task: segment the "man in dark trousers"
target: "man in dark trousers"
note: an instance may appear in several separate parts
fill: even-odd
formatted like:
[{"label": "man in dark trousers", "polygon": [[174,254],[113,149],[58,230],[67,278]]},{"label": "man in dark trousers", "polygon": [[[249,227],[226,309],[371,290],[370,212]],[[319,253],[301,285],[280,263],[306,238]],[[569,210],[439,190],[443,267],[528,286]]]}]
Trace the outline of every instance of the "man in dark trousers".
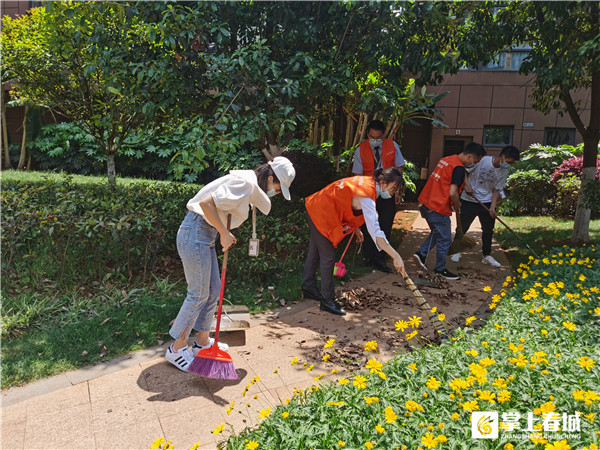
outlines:
[{"label": "man in dark trousers", "polygon": [[466,171],[473,169],[486,153],[480,144],[473,142],[466,146],[460,154],[447,156],[439,161],[423,189],[418,199],[420,204],[419,209],[422,216],[427,222],[430,228],[431,232],[414,256],[420,266],[427,270],[426,261],[428,254],[436,245],[436,262],[434,272],[449,280],[458,280],[459,276],[447,270],[446,265],[446,260],[450,246],[452,242],[451,217],[454,211],[460,211],[460,195],[465,185]]},{"label": "man in dark trousers", "polygon": [[[405,162],[398,144],[390,139],[384,139],[385,125],[381,120],[373,120],[367,126],[367,140],[361,143],[355,151],[352,172],[358,175],[372,175],[374,171],[379,168],[395,167],[401,172]],[[389,242],[396,211],[396,204],[401,201],[401,193],[397,192],[393,197],[386,198],[382,195],[377,198],[376,207],[380,227]],[[361,228],[364,234],[363,253],[366,264],[384,272],[390,272],[394,271],[384,262],[386,253],[378,249],[363,224]]]}]

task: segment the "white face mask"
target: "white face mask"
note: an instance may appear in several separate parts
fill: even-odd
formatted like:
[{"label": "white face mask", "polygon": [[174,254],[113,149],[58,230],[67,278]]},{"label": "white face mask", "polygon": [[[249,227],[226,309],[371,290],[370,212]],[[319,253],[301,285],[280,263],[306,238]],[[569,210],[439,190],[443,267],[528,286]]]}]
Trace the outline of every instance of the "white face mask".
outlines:
[{"label": "white face mask", "polygon": [[267,191],[267,195],[270,197],[274,197],[277,193],[275,189],[271,189]]},{"label": "white face mask", "polygon": [[390,199],[391,197],[391,195],[388,190],[382,190],[378,183],[376,187],[378,197],[382,198],[383,199]]},{"label": "white face mask", "polygon": [[369,142],[372,148],[374,149],[377,147],[379,147],[380,148],[382,144],[382,139],[369,139]]}]

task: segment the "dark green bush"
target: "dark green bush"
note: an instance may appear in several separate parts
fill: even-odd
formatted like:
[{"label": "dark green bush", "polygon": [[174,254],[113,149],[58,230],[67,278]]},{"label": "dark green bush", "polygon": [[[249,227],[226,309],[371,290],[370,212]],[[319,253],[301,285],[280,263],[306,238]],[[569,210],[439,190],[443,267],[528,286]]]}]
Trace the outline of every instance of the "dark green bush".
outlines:
[{"label": "dark green bush", "polygon": [[578,198],[581,185],[580,177],[576,176],[568,176],[560,179],[554,184],[557,186],[557,198],[552,212],[553,216],[566,218],[573,217],[576,211]]},{"label": "dark green bush", "polygon": [[508,198],[501,204],[501,213],[508,215],[520,215],[527,214],[532,215],[548,213],[553,208],[553,204],[556,194],[556,187],[550,183],[548,175],[539,170],[533,169],[532,170],[518,171],[510,175],[507,184]]},{"label": "dark green bush", "polygon": [[303,150],[288,150],[282,155],[289,159],[294,165],[296,172],[296,176],[291,187],[291,192],[294,197],[299,197],[304,198],[320,190],[338,178],[336,174],[334,165],[325,157]]},{"label": "dark green bush", "polygon": [[20,174],[4,172],[2,187],[2,268],[5,275],[26,284],[46,278],[60,283],[95,280],[102,278],[109,271],[122,273],[130,277],[140,274],[145,275],[166,257],[176,257],[175,240],[178,227],[185,213],[185,204],[198,190],[200,186],[142,180],[110,186],[105,182],[75,182],[71,176],[39,176],[35,179],[29,176],[27,181],[20,180]]},{"label": "dark green bush", "polygon": [[[113,188],[100,178],[52,174],[48,175],[5,171],[2,186],[2,270],[5,282],[2,286],[15,290],[26,287],[33,287],[42,280],[50,280],[64,287],[100,281],[108,273],[117,273],[130,280],[137,277],[147,278],[168,259],[179,261],[176,248],[176,233],[186,213],[185,204],[199,191],[200,185],[140,180],[122,180]],[[236,257],[233,272],[246,276],[261,276],[267,272],[283,270],[304,257],[308,233],[305,210],[302,199],[288,202],[276,196],[270,217],[258,213],[257,230],[261,238],[261,252],[258,258],[247,257],[247,247],[252,228],[250,219],[234,232],[240,243],[232,252]]]}]

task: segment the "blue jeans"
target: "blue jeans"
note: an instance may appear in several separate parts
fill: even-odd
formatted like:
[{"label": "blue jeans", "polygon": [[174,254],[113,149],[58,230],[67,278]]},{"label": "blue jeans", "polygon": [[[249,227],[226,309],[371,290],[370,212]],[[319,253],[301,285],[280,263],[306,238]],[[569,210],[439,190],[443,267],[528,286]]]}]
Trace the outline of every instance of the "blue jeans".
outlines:
[{"label": "blue jeans", "polygon": [[173,338],[178,339],[185,333],[185,340],[189,338],[192,328],[198,331],[210,331],[212,321],[219,297],[220,291],[220,278],[218,262],[215,247],[215,242],[219,232],[204,220],[199,214],[189,211],[179,229],[177,236],[177,249],[182,261],[187,285],[187,295],[169,332]]},{"label": "blue jeans", "polygon": [[430,209],[423,205],[419,207],[422,216],[427,222],[431,230],[431,232],[425,241],[420,247],[419,252],[422,256],[426,257],[433,248],[437,246],[435,271],[442,271],[446,269],[446,260],[449,248],[452,242],[451,220],[449,216],[440,214]]}]

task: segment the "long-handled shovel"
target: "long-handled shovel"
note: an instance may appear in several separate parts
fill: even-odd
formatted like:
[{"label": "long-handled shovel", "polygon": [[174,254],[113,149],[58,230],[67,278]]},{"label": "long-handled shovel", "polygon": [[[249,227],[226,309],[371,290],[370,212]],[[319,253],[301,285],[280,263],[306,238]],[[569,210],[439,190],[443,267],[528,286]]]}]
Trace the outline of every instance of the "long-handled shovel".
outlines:
[{"label": "long-handled shovel", "polygon": [[[496,219],[502,224],[522,242],[530,251],[533,255],[534,257],[539,259],[539,257],[528,244],[524,241],[522,237],[520,236],[513,230],[501,219],[497,216],[496,215]],[[472,194],[469,194],[483,207],[484,207],[487,212],[490,213],[490,209],[485,205],[477,198]]]},{"label": "long-handled shovel", "polygon": [[409,277],[405,269],[401,274],[407,286],[411,291],[416,298],[418,303],[421,310],[425,312],[434,327],[440,335],[442,345],[443,344],[449,343],[449,338],[446,329],[436,315],[432,311],[430,306],[417,288],[415,284]]}]

